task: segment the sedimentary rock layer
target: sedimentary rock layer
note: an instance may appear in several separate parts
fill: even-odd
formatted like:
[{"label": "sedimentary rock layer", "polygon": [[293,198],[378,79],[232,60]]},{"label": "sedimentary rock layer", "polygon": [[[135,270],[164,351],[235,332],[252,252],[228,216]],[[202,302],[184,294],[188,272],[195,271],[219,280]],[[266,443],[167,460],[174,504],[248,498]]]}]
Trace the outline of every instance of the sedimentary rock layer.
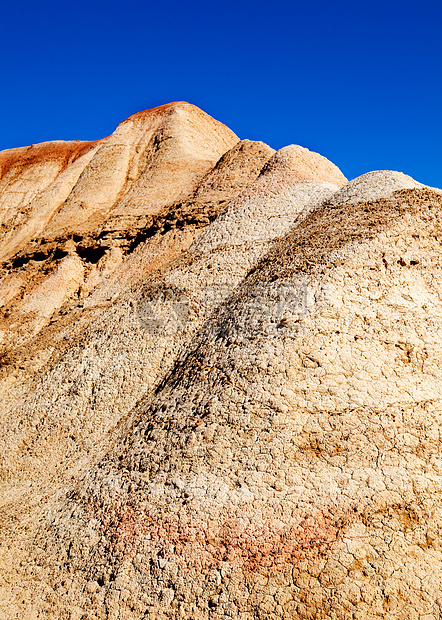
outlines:
[{"label": "sedimentary rock layer", "polygon": [[[2,589],[0,608],[5,618],[249,619],[438,619],[441,613],[440,465],[442,276],[440,255],[442,194],[397,172],[371,172],[348,183],[336,167],[320,156],[293,144],[276,152],[260,142],[240,141],[226,128],[189,104],[174,104],[133,116],[117,128],[115,144],[148,144],[136,172],[123,178],[124,193],[112,196],[110,169],[126,170],[120,158],[97,166],[74,184],[70,198],[30,241],[22,237],[20,249],[5,256],[0,290],[5,291],[3,393],[0,441],[2,460]],[[59,175],[108,142],[109,138],[76,151]],[[85,195],[85,219],[65,215]]]}]

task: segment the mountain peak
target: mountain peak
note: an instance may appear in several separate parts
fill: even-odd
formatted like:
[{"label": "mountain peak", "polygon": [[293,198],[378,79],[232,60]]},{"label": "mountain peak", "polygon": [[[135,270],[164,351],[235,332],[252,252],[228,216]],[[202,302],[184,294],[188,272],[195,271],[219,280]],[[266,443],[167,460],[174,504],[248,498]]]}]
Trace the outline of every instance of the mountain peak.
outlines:
[{"label": "mountain peak", "polygon": [[276,151],[262,142],[240,140],[230,129],[189,103],[175,102],[132,115],[101,140],[90,142],[50,142],[0,152],[0,508],[0,617],[5,618],[60,618],[186,620],[323,618],[327,620],[437,618],[441,609],[441,558],[440,471],[442,399],[441,193],[395,171],[372,171],[348,182],[333,162],[296,144]]}]

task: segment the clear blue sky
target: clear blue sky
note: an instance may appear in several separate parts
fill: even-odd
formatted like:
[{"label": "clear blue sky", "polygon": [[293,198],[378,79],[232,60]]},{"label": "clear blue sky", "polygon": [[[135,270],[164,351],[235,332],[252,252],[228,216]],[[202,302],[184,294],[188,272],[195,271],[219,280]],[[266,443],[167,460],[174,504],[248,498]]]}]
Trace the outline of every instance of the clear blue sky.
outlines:
[{"label": "clear blue sky", "polygon": [[55,139],[98,139],[112,132],[119,122],[134,112],[176,100],[190,101],[230,127],[242,138],[263,140],[276,149],[294,142],[319,152],[337,164],[350,179],[372,169],[396,169],[409,174],[421,182],[442,188],[442,1],[434,0],[409,1],[353,0],[320,1],[240,0],[212,3],[200,1],[78,0],[71,2],[26,0],[3,3],[0,27],[1,75],[0,120],[0,149]]}]

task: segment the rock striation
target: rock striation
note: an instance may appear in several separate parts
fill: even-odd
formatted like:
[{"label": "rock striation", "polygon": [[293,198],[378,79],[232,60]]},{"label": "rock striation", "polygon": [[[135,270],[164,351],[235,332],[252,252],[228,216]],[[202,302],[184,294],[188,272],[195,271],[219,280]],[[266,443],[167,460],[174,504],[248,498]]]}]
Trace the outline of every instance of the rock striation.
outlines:
[{"label": "rock striation", "polygon": [[180,102],[142,112],[124,121],[110,137],[94,143],[49,143],[0,153],[1,274],[0,563],[0,617],[7,619],[186,619],[437,620],[442,613],[441,442],[442,263],[440,258],[442,193],[395,171],[373,171],[349,182],[330,161],[295,144],[276,151],[262,143],[244,140],[194,106]]}]

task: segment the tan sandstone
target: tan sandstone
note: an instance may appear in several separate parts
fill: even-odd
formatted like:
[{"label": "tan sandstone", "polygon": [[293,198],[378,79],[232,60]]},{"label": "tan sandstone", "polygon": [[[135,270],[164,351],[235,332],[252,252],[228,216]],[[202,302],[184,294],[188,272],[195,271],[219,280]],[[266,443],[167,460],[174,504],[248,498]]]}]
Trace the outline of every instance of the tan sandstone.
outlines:
[{"label": "tan sandstone", "polygon": [[[348,183],[337,168],[321,156],[293,144],[276,152],[261,143],[239,140],[229,130],[189,104],[178,103],[132,116],[110,137],[52,161],[27,174],[26,150],[14,150],[14,187],[25,186],[20,203],[8,203],[8,184],[1,185],[0,201],[9,208],[0,292],[2,299],[3,358],[0,432],[1,484],[0,617],[7,619],[222,619],[437,620],[441,613],[440,419],[442,302],[440,249],[442,194],[398,172],[374,171]],[[72,187],[48,220],[48,201],[36,202],[48,187],[77,164],[68,181]]]}]

